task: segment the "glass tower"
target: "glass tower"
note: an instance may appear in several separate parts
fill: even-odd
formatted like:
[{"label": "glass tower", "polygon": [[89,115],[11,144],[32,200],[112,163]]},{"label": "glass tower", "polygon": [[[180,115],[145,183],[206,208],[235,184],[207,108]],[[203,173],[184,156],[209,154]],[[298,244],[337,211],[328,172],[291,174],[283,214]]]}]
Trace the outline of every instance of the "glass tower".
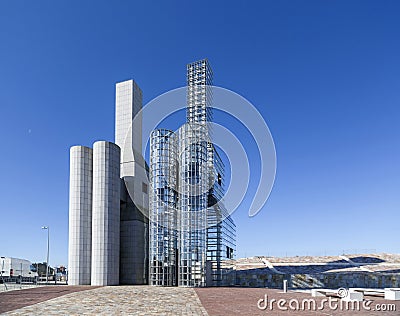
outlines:
[{"label": "glass tower", "polygon": [[179,221],[180,227],[179,250],[179,285],[184,286],[205,286],[206,244],[208,180],[207,149],[207,127],[203,124],[194,123],[192,124],[186,124],[180,128],[179,133],[180,164],[179,167]]},{"label": "glass tower", "polygon": [[150,183],[151,187],[150,200],[150,285],[172,286],[176,285],[194,287],[223,285],[223,271],[221,261],[234,258],[236,229],[223,204],[223,189],[224,165],[212,141],[211,120],[212,122],[212,82],[213,74],[207,58],[187,65],[187,94],[186,123],[176,133],[162,129],[153,131],[150,144]]},{"label": "glass tower", "polygon": [[150,266],[149,284],[153,285],[168,286],[176,286],[178,277],[177,262],[177,204],[178,196],[177,189],[178,185],[177,172],[177,142],[176,135],[171,131],[163,129],[157,129],[152,132],[150,140],[150,181],[151,185],[150,196]]}]

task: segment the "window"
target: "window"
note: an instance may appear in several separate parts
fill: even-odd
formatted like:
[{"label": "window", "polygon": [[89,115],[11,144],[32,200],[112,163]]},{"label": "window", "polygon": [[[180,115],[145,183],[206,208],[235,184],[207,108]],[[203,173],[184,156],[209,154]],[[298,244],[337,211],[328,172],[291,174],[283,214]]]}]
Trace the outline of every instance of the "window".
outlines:
[{"label": "window", "polygon": [[147,194],[148,192],[148,185],[146,183],[142,182],[142,192]]}]

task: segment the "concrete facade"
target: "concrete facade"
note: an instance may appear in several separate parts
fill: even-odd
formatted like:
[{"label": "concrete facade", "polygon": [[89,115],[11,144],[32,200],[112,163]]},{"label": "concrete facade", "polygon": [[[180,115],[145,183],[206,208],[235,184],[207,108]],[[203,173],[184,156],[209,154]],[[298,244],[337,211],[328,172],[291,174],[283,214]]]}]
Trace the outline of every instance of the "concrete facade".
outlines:
[{"label": "concrete facade", "polygon": [[94,142],[93,155],[93,208],[92,231],[92,258],[91,285],[114,285],[119,284],[120,222],[120,149],[117,145],[104,141]]},{"label": "concrete facade", "polygon": [[120,284],[148,284],[148,221],[148,183],[146,167],[136,161],[133,163],[135,176],[126,176],[121,179],[121,184],[120,207],[121,211],[120,232]]},{"label": "concrete facade", "polygon": [[93,150],[87,147],[77,146],[71,148],[69,235],[69,284],[82,285],[148,284],[148,168],[141,154],[142,146],[142,120],[140,112],[142,105],[142,92],[134,80],[127,80],[116,84],[115,106],[116,110],[115,123],[115,144],[105,141],[95,142]]},{"label": "concrete facade", "polygon": [[69,270],[69,285],[89,285],[91,281],[91,258],[92,214],[92,185],[93,169],[92,167],[93,153],[92,149],[84,146],[73,146],[70,150],[70,189],[69,212],[69,260],[68,264]]},{"label": "concrete facade", "polygon": [[148,264],[148,256],[147,252],[148,242],[148,227],[147,220],[140,211],[136,210],[132,201],[124,205],[121,205],[120,241],[120,284],[135,284],[139,285],[147,284]]},{"label": "concrete facade", "polygon": [[120,284],[147,284],[148,280],[148,186],[147,166],[142,156],[142,119],[141,115],[142,101],[142,91],[134,80],[127,80],[116,84],[116,94],[115,143],[120,146],[121,150],[121,186],[120,207],[121,211],[120,232]]},{"label": "concrete facade", "polygon": [[[141,156],[142,144],[142,120],[140,111],[142,107],[142,91],[134,80],[127,80],[116,84],[115,107],[115,142],[121,149],[121,178],[128,176],[135,176],[135,168],[134,163]],[[132,124],[134,119],[136,124]]]}]

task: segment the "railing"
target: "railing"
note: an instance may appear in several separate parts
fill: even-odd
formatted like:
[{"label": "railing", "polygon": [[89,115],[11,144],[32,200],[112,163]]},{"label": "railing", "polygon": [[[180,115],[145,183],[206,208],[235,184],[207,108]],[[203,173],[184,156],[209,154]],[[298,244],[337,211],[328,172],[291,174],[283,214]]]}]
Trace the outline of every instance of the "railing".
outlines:
[{"label": "railing", "polygon": [[63,278],[58,278],[57,281],[53,279],[49,279],[46,283],[46,277],[20,277],[17,276],[13,277],[4,277],[0,278],[0,292],[10,291],[27,289],[42,286],[53,285],[67,285],[67,281]]}]

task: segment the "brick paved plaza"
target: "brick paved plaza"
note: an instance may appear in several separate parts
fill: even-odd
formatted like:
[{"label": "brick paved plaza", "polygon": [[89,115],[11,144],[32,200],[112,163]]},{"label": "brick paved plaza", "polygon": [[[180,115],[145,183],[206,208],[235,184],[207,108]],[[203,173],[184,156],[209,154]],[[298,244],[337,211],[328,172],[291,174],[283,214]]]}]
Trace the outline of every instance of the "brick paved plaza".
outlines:
[{"label": "brick paved plaza", "polygon": [[[193,288],[169,287],[131,286],[118,286],[89,289],[90,287],[80,287],[86,291],[80,291],[78,286],[73,286],[71,290],[80,292],[71,293],[29,306],[7,312],[5,315],[119,315],[117,314],[127,315],[207,315],[206,310],[202,306]],[[19,300],[32,300],[32,296],[37,296],[37,293],[32,293],[31,290],[8,292],[14,296],[20,296]],[[12,295],[5,299],[1,297],[8,293],[0,293],[0,311],[8,305]],[[67,286],[60,286],[58,287],[49,287],[48,292],[52,290],[57,292],[60,288],[67,289],[71,287]]]},{"label": "brick paved plaza", "polygon": [[[373,316],[380,315],[399,315],[400,307],[400,301],[396,305],[397,312],[359,311],[331,311],[327,309],[320,311],[279,311],[275,304],[274,310],[261,310],[257,308],[257,301],[267,294],[269,299],[296,299],[300,300],[312,298],[309,293],[294,292],[282,293],[278,290],[258,288],[241,288],[237,287],[225,288],[197,288],[134,286],[120,286],[95,288],[86,286],[49,286],[24,290],[0,293],[0,313],[7,315],[208,315],[212,316],[221,315],[317,315],[369,315]],[[396,303],[393,301],[377,300],[371,297],[366,298],[374,301],[371,307],[378,303]],[[317,302],[322,300],[318,297]]]}]

